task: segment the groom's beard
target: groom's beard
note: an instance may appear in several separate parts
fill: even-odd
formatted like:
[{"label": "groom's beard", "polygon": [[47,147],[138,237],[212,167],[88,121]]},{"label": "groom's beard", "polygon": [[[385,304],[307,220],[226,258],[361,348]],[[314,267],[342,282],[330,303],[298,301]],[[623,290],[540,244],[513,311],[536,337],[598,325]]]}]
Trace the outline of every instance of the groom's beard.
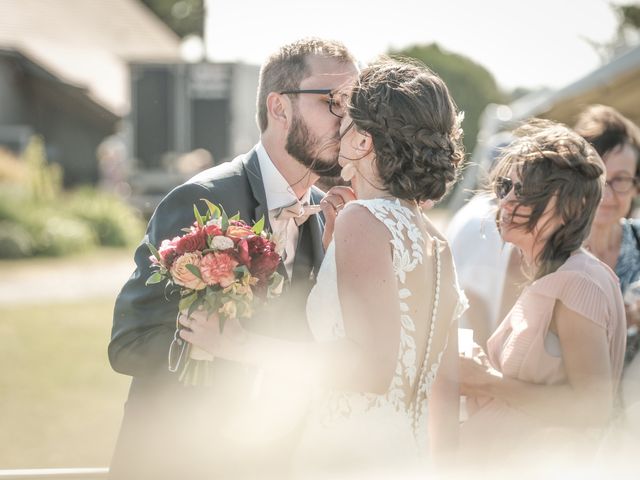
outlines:
[{"label": "groom's beard", "polygon": [[[335,178],[340,175],[341,168],[338,162],[338,147],[339,138],[325,140],[325,146],[321,145],[317,137],[312,137],[307,126],[297,113],[293,117],[291,128],[288,134],[285,149],[295,159],[314,173],[322,177],[330,177]],[[335,148],[337,152],[329,159],[320,158],[323,151],[331,149]]]}]

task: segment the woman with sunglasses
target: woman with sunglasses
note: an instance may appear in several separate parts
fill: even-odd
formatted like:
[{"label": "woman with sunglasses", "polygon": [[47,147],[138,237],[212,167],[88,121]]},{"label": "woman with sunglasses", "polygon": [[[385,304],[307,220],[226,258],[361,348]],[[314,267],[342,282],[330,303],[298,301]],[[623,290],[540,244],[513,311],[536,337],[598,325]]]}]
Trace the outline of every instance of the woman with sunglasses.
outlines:
[{"label": "woman with sunglasses", "polygon": [[516,140],[505,149],[491,183],[499,201],[496,219],[502,239],[519,249],[530,279],[513,307],[488,341],[486,355],[481,351],[473,358],[460,358],[461,393],[468,396],[471,414],[461,431],[461,446],[466,460],[516,467],[516,462],[527,461],[531,468],[551,468],[555,461],[572,461],[572,455],[588,447],[589,433],[598,431],[607,425],[612,413],[623,364],[625,344],[624,307],[616,276],[610,268],[581,247],[589,232],[604,186],[604,165],[595,151],[584,139],[560,124],[536,120],[516,130]]},{"label": "woman with sunglasses", "polygon": [[638,179],[640,175],[640,129],[616,110],[608,106],[594,105],[589,107],[580,115],[574,130],[583,137],[594,147],[605,163],[607,180],[602,201],[598,207],[590,234],[585,244],[586,248],[615,271],[618,277],[625,302],[628,333],[626,356],[626,362],[630,363],[640,348],[640,336],[637,329],[640,324],[640,285],[636,286],[635,296],[629,287],[640,280],[640,220],[630,218],[633,200],[638,196]]}]

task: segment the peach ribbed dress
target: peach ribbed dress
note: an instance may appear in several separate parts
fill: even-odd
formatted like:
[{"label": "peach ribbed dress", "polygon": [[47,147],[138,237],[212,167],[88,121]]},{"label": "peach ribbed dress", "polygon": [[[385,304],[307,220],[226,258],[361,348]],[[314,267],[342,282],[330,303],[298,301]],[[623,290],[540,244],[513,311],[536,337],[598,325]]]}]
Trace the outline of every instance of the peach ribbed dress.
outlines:
[{"label": "peach ribbed dress", "polygon": [[[573,254],[558,270],[535,281],[526,287],[509,313],[488,341],[488,357],[493,367],[505,375],[522,381],[544,385],[560,385],[568,382],[559,339],[549,328],[555,304],[559,301],[606,331],[609,349],[613,387],[617,392],[623,366],[626,337],[626,328],[624,306],[617,278],[611,269],[592,255],[581,249]],[[463,426],[461,433],[462,454],[469,454],[484,463],[498,461],[513,454],[513,461],[522,454],[535,456],[534,449],[552,447],[558,440],[566,449],[567,441],[585,439],[585,433],[544,424],[539,420],[511,407],[497,399],[468,399],[468,404],[477,406]]]}]

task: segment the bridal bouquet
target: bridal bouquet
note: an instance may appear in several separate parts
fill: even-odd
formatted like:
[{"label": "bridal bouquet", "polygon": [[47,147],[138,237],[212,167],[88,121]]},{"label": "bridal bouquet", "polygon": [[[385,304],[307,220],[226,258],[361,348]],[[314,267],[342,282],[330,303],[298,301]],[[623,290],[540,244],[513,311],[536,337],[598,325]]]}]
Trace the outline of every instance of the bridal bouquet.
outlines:
[{"label": "bridal bouquet", "polygon": [[[205,215],[201,215],[194,204],[195,223],[184,230],[184,235],[162,241],[158,248],[148,242],[153,272],[146,281],[147,285],[166,282],[166,286],[180,289],[179,311],[189,316],[196,308],[203,308],[209,313],[215,313],[219,316],[222,328],[226,319],[251,317],[256,307],[281,293],[284,279],[276,270],[281,258],[271,237],[264,229],[264,217],[251,227],[239,219],[239,215],[228,218],[222,209],[205,199],[208,209]],[[178,336],[178,323],[169,355],[169,370],[175,372],[181,368],[179,380],[187,385],[211,385],[211,366],[212,356],[206,352],[185,342]]]}]

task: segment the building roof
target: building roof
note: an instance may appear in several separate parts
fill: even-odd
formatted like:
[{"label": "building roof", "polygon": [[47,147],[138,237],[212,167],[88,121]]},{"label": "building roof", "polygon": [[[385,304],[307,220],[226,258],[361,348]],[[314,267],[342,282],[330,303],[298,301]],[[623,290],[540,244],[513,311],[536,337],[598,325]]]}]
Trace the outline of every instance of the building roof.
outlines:
[{"label": "building roof", "polygon": [[67,84],[83,88],[92,99],[116,115],[123,116],[128,112],[130,104],[129,93],[129,73],[127,63],[131,61],[147,61],[174,62],[179,60],[180,39],[146,7],[136,0],[3,0],[0,3],[0,48],[18,51],[47,70]]},{"label": "building roof", "polygon": [[582,78],[556,91],[548,91],[518,100],[509,106],[513,113],[513,119],[518,120],[536,116],[540,116],[573,125],[579,113],[587,106],[595,103],[608,105],[616,109],[640,126],[640,45],[633,48]]}]

